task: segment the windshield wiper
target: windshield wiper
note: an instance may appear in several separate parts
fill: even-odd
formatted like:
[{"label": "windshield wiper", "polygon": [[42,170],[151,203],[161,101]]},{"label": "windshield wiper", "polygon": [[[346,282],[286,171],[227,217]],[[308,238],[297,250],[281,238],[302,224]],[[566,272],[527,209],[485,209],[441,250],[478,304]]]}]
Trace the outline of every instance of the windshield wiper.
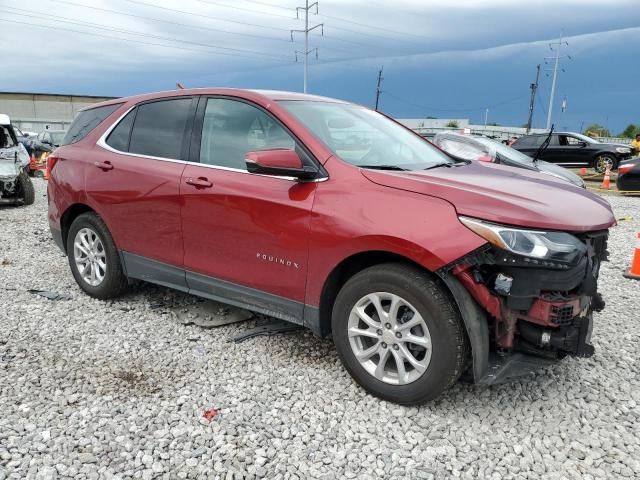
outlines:
[{"label": "windshield wiper", "polygon": [[403,168],[396,165],[357,165],[357,167],[364,168],[372,169],[387,170],[403,171],[407,171],[408,169]]},{"label": "windshield wiper", "polygon": [[454,165],[452,163],[446,162],[441,162],[443,163],[438,163],[431,166],[425,168],[424,170],[428,170],[441,167],[446,167],[450,168]]},{"label": "windshield wiper", "polygon": [[551,137],[553,133],[554,129],[554,124],[552,124],[549,133],[547,137],[540,146],[533,157],[533,162],[535,166],[536,162],[537,164],[538,158],[546,149],[550,143]]}]

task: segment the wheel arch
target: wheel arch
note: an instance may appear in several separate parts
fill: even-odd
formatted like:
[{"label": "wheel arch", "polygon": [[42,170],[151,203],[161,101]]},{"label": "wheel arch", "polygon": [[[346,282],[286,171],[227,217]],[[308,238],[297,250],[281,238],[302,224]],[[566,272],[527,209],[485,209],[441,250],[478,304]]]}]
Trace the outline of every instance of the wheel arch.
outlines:
[{"label": "wheel arch", "polygon": [[318,313],[317,324],[313,332],[323,337],[331,334],[331,318],[335,301],[339,291],[349,279],[362,270],[383,263],[399,263],[415,267],[431,276],[443,289],[457,307],[464,324],[467,337],[469,341],[472,364],[471,368],[474,381],[478,381],[485,376],[488,369],[489,343],[489,335],[487,317],[484,311],[473,299],[463,286],[448,272],[433,272],[417,262],[403,255],[383,250],[373,250],[356,253],[342,260],[331,272],[323,285]]},{"label": "wheel arch", "polygon": [[84,213],[91,212],[97,214],[93,208],[86,204],[82,203],[76,203],[69,206],[64,212],[60,218],[60,223],[63,245],[66,254],[67,237],[71,226],[74,220],[79,216]]}]

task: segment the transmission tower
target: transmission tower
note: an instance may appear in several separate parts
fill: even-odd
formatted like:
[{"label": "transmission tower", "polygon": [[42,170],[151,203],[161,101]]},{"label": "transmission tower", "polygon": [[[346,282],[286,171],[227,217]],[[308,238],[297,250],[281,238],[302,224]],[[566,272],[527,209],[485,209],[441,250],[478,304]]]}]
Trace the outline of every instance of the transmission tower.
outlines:
[{"label": "transmission tower", "polygon": [[[551,42],[549,45],[550,49],[555,52],[555,56],[551,57],[545,57],[545,64],[549,59],[554,61],[553,73],[552,82],[547,119],[546,129],[549,130],[551,126],[552,113],[559,65],[561,57],[571,59],[571,56],[567,55],[560,55],[563,46],[568,46],[568,41],[563,40],[562,34],[557,42]],[[560,70],[564,72],[564,68]]]},{"label": "transmission tower", "polygon": [[304,11],[305,28],[301,30],[291,30],[291,40],[294,41],[294,33],[304,33],[305,41],[304,51],[295,51],[296,63],[298,60],[298,54],[302,55],[304,59],[304,83],[303,92],[307,94],[308,76],[308,58],[309,54],[315,51],[316,59],[318,58],[318,48],[309,49],[309,32],[310,32],[317,28],[321,28],[321,33],[323,36],[323,23],[317,24],[312,27],[309,27],[309,11],[315,6],[315,13],[318,14],[318,3],[317,1],[309,5],[309,0],[305,0],[305,7],[296,7],[296,17],[299,18],[299,11]]},{"label": "transmission tower", "polygon": [[382,91],[381,89],[381,85],[383,80],[384,79],[382,75],[383,73],[383,67],[379,70],[378,74],[377,85],[376,89],[375,110],[378,111],[379,101],[380,96]]},{"label": "transmission tower", "polygon": [[540,65],[537,65],[536,70],[537,71],[536,76],[535,82],[530,84],[531,93],[531,97],[530,102],[528,119],[526,129],[526,133],[529,134],[532,126],[533,113],[534,113],[535,98],[538,87],[540,70]]}]

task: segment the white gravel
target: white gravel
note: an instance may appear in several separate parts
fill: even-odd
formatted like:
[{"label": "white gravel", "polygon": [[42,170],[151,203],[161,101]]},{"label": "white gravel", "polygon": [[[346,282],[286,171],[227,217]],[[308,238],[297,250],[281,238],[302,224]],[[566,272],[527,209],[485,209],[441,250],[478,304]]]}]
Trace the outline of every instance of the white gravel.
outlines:
[{"label": "white gravel", "polygon": [[[594,338],[597,354],[589,360],[568,359],[534,377],[488,389],[458,383],[438,401],[419,408],[404,408],[370,397],[342,369],[331,340],[320,340],[303,331],[275,337],[258,337],[236,345],[226,340],[249,326],[246,322],[209,330],[182,324],[153,305],[162,300],[194,301],[154,286],[140,285],[120,300],[106,303],[88,298],[76,287],[65,259],[51,240],[46,221],[45,183],[37,179],[37,201],[32,207],[0,208],[0,479],[111,478],[412,478],[640,478],[640,328],[640,283],[623,278],[621,273],[630,263],[636,231],[640,231],[640,198],[609,197],[618,218],[637,215],[614,228],[610,240],[611,261],[602,270],[601,288],[608,306],[596,319]],[[51,301],[26,292],[30,287],[70,294],[73,300]],[[220,412],[210,423],[202,418],[204,409],[215,408]]]}]

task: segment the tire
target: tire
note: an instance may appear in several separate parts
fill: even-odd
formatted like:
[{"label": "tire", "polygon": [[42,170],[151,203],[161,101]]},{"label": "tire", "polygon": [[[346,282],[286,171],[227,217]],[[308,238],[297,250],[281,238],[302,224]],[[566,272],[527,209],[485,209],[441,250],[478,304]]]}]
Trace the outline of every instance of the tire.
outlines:
[{"label": "tire", "polygon": [[[118,252],[110,232],[100,217],[94,213],[90,212],[80,215],[72,222],[66,241],[66,246],[70,267],[74,278],[82,290],[92,297],[100,299],[107,299],[119,296],[127,288],[127,279],[123,271]],[[83,264],[87,268],[87,272],[81,272],[78,262],[84,259],[88,260]],[[74,245],[77,239],[84,251]],[[87,243],[81,241],[83,236]],[[95,277],[91,276],[95,270]]]},{"label": "tire", "polygon": [[[332,335],[339,355],[346,369],[358,384],[370,393],[385,400],[405,405],[417,405],[434,399],[457,381],[464,369],[468,356],[468,341],[459,311],[448,293],[427,273],[416,267],[395,263],[387,263],[365,269],[348,280],[337,296],[332,315]],[[394,301],[399,297],[397,314],[389,317],[390,330],[384,322],[376,321],[381,317],[373,300],[377,296],[387,316]],[[372,322],[366,323],[356,311],[363,312]],[[382,356],[387,355],[380,376],[379,367]],[[408,351],[420,368],[409,362]],[[363,364],[356,356],[356,351],[366,360]],[[413,343],[410,339],[419,339],[423,346]],[[417,324],[407,329],[404,324]],[[354,334],[365,330],[367,335]],[[405,372],[402,376],[400,362]],[[380,353],[369,354],[375,349]]]},{"label": "tire", "polygon": [[18,176],[18,182],[20,189],[20,193],[23,199],[23,205],[32,205],[35,200],[35,192],[33,184],[30,178],[23,172]]},{"label": "tire", "polygon": [[605,173],[606,169],[606,165],[608,162],[611,166],[611,171],[614,171],[617,167],[617,161],[616,157],[612,154],[606,153],[597,155],[594,159],[593,164],[594,169],[597,173],[601,174]]}]

